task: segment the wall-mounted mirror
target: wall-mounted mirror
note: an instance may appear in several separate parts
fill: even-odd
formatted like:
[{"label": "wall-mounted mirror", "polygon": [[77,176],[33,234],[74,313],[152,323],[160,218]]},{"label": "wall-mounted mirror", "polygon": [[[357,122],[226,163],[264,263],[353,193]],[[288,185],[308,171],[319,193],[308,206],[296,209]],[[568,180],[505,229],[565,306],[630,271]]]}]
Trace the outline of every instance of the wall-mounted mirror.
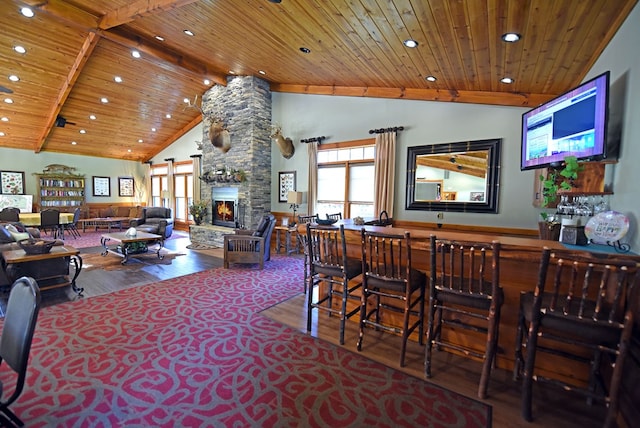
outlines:
[{"label": "wall-mounted mirror", "polygon": [[501,139],[492,139],[463,142],[409,147],[407,162],[407,184],[406,209],[413,210],[497,213],[499,186],[500,156]]}]

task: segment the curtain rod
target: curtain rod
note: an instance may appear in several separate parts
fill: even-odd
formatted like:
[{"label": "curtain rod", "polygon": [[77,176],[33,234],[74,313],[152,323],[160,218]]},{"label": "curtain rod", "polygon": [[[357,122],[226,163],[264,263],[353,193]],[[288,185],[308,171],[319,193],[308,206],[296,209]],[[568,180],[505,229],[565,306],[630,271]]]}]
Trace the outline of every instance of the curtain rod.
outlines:
[{"label": "curtain rod", "polygon": [[403,131],[405,127],[401,126],[400,127],[386,128],[375,129],[369,130],[369,134],[378,134],[388,132],[394,132]]},{"label": "curtain rod", "polygon": [[307,139],[301,139],[300,141],[303,143],[308,143],[317,142],[321,144],[323,142],[321,141],[327,138],[325,136],[321,136],[319,137],[315,137]]}]

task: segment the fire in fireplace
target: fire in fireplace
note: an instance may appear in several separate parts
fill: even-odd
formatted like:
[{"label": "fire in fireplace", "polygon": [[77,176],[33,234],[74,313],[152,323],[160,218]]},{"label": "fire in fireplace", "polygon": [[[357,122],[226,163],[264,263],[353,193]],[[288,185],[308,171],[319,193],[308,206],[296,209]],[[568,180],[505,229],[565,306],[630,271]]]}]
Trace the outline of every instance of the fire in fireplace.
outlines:
[{"label": "fire in fireplace", "polygon": [[238,188],[230,187],[212,187],[212,224],[215,225],[234,228],[237,227],[238,215]]}]

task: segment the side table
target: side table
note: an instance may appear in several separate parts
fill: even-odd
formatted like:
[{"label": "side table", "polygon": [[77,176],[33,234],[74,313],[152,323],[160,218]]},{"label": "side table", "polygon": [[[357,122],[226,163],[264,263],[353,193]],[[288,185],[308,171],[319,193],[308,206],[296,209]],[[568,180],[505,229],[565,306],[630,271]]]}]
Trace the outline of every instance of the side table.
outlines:
[{"label": "side table", "polygon": [[[23,249],[5,251],[1,253],[6,265],[6,272],[8,279],[12,282],[22,276],[29,276],[34,278],[37,282],[41,290],[56,288],[71,285],[74,292],[80,296],[85,289],[76,287],[76,279],[80,273],[83,264],[82,259],[79,254],[79,249],[66,245],[64,246],[54,246],[49,253],[41,254],[27,255]],[[70,279],[69,266],[72,261],[75,269],[73,275]]]},{"label": "side table", "polygon": [[[274,230],[276,234],[276,251],[279,255],[281,248],[285,250],[285,254],[289,255],[293,253],[299,253],[300,249],[299,242],[297,238],[298,231],[296,226],[275,226]],[[292,248],[291,244],[292,238],[295,239],[295,244]],[[282,239],[282,235],[284,235],[284,242]]]}]

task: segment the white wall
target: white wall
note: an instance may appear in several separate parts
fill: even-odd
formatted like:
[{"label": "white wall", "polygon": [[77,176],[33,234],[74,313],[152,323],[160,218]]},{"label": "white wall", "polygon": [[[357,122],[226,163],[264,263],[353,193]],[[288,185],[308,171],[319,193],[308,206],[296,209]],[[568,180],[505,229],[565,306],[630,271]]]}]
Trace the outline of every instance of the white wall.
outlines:
[{"label": "white wall", "polygon": [[[630,243],[634,251],[640,253],[640,234],[638,230],[640,223],[640,169],[637,164],[640,159],[640,56],[637,45],[640,40],[640,5],[637,4],[623,25],[585,78],[587,80],[607,70],[611,71],[610,82],[612,87],[619,84],[626,86],[622,124],[622,134],[621,149],[618,164],[613,166],[614,176],[613,196],[611,198],[611,209],[624,213],[630,220],[629,234],[622,240]],[[618,99],[610,99],[610,104],[618,102]]]},{"label": "white wall", "polygon": [[[520,145],[520,127],[521,115],[528,109],[522,108],[438,102],[274,93],[273,98],[273,121],[282,124],[284,134],[295,142],[296,153],[290,160],[284,159],[274,147],[272,154],[272,182],[277,183],[278,171],[297,171],[297,190],[306,191],[308,182],[307,165],[307,148],[299,139],[326,136],[325,143],[370,138],[369,129],[403,126],[405,130],[398,133],[398,147],[396,153],[396,186],[394,218],[403,220],[437,222],[436,212],[405,210],[407,147],[423,145],[495,138],[502,138],[501,184],[499,192],[499,214],[445,213],[443,222],[476,225],[484,225],[532,229],[537,227],[538,211],[532,207],[534,171],[521,172],[519,167]],[[272,206],[275,211],[288,211],[288,204],[278,203],[276,194],[272,194]]]},{"label": "white wall", "polygon": [[191,155],[202,154],[202,151],[197,150],[197,146],[196,141],[203,141],[203,131],[202,122],[197,125],[171,145],[156,155],[151,160],[154,164],[159,163],[165,163],[164,159],[174,158],[176,162],[179,161],[189,160]]},{"label": "white wall", "polygon": [[[45,152],[35,153],[30,150],[24,150],[0,148],[0,170],[21,171],[25,172],[25,193],[34,195],[34,203],[37,199],[37,180],[33,173],[42,172],[45,167],[52,164],[59,164],[76,168],[75,173],[85,176],[86,202],[102,203],[115,202],[123,203],[140,202],[146,202],[146,191],[139,193],[138,190],[146,189],[143,165],[139,162],[83,156]],[[110,177],[111,197],[93,197],[92,176],[105,176]],[[134,182],[136,186],[136,197],[118,197],[118,177],[126,177],[134,177]]]}]

